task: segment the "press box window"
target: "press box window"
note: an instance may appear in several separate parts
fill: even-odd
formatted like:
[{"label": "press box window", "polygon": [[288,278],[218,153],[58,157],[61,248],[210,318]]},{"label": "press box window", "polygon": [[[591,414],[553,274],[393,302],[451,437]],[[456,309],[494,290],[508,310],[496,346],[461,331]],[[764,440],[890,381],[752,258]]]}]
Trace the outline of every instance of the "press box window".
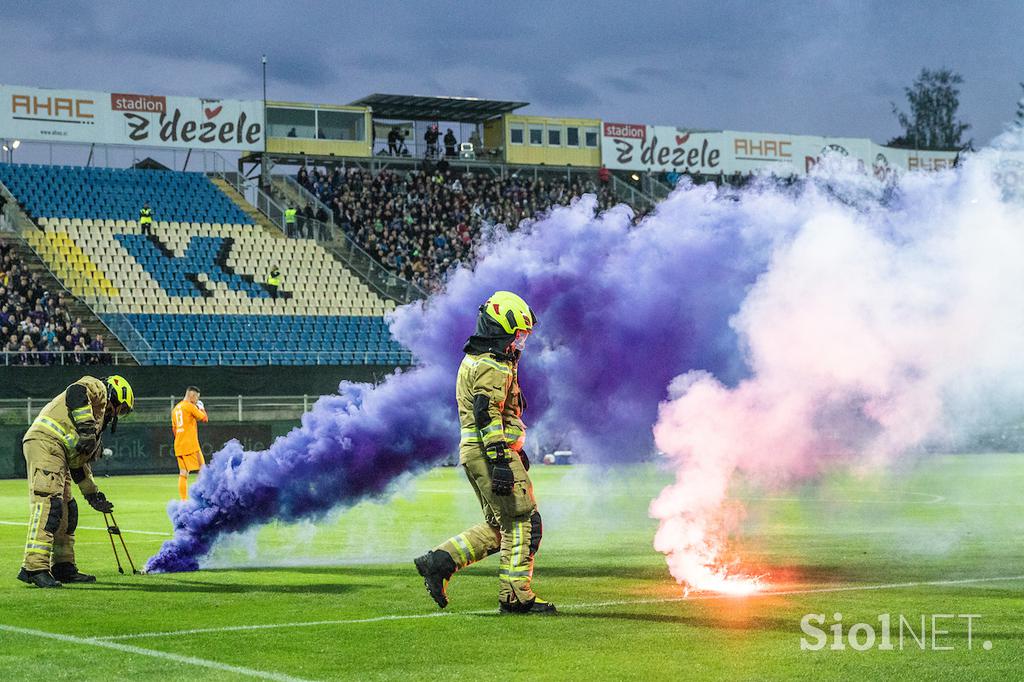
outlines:
[{"label": "press box window", "polygon": [[539,126],[537,127],[533,127],[531,126],[529,130],[529,140],[531,145],[543,145],[543,128]]},{"label": "press box window", "polygon": [[589,128],[585,130],[585,147],[596,148],[598,145],[598,132],[596,128]]},{"label": "press box window", "polygon": [[524,144],[524,128],[520,125],[514,125],[510,127],[510,144]]},{"label": "press box window", "polygon": [[566,127],[566,145],[570,147],[578,147],[580,143],[579,138],[579,128],[575,127]]},{"label": "press box window", "polygon": [[365,115],[361,112],[319,110],[317,114],[318,132],[318,138],[330,140],[352,140],[361,141],[365,139]]},{"label": "press box window", "polygon": [[267,108],[267,117],[268,136],[279,138],[292,137],[310,139],[316,139],[316,112],[311,109],[301,109]]},{"label": "press box window", "polygon": [[548,146],[561,146],[561,128],[552,128],[550,126],[547,130],[548,134]]}]

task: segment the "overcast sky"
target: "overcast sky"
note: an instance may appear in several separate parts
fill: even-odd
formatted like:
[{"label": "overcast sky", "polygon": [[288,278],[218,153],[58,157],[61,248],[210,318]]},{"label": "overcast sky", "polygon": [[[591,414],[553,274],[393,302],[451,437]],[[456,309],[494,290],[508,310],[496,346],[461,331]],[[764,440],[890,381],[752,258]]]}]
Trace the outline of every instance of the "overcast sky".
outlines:
[{"label": "overcast sky", "polygon": [[470,3],[390,2],[170,2],[92,3],[3,0],[0,10],[0,84],[250,99],[261,98],[260,53],[268,54],[268,98],[343,104],[372,93],[473,96],[531,102],[525,113],[603,118],[612,121],[717,129],[867,137],[882,143],[899,132],[889,102],[906,103],[902,90],[922,68],[950,67],[964,75],[961,112],[977,145],[991,139],[1013,117],[1024,74],[1024,2],[1017,0],[894,2],[686,2],[650,4],[626,1]]}]

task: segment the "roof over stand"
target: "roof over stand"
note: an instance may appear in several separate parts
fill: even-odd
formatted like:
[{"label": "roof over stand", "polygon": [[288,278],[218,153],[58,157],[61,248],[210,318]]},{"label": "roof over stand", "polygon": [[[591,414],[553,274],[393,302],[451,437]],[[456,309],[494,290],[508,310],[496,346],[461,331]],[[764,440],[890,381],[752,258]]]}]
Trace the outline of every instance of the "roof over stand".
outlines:
[{"label": "roof over stand", "polygon": [[384,94],[370,94],[350,104],[354,106],[366,106],[372,108],[374,119],[397,119],[431,121],[445,121],[475,123],[512,112],[529,104],[524,102],[492,100],[464,97],[436,97]]}]

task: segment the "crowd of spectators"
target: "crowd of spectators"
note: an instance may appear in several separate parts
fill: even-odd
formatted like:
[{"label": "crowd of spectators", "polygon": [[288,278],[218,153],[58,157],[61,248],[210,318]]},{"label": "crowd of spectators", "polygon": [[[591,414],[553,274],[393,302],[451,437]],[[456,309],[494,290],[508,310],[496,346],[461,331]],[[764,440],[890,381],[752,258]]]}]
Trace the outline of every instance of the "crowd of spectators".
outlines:
[{"label": "crowd of spectators", "polygon": [[428,291],[437,289],[448,269],[457,263],[471,263],[475,246],[486,225],[503,224],[514,230],[524,219],[535,218],[554,205],[568,205],[572,199],[586,193],[596,194],[602,211],[616,203],[608,185],[583,177],[512,175],[503,179],[488,172],[454,172],[442,163],[434,170],[382,171],[376,174],[354,167],[332,170],[300,169],[297,180],[328,206],[334,214],[336,224],[361,247],[388,269]]},{"label": "crowd of spectators", "polygon": [[0,364],[24,365],[77,364],[97,364],[110,362],[102,335],[91,336],[80,318],[73,320],[59,299],[43,287],[36,276],[25,269],[7,244],[0,244],[0,350],[5,351],[0,358]]}]

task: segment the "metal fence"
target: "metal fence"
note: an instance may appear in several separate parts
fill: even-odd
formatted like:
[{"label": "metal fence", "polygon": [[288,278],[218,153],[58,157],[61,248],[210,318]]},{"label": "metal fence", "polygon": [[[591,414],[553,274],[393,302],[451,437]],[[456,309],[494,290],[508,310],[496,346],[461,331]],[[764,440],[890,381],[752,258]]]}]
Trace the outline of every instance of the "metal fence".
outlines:
[{"label": "metal fence", "polygon": [[321,245],[340,259],[349,268],[358,274],[384,297],[392,299],[401,304],[405,304],[427,298],[427,294],[423,289],[386,268],[364,250],[339,227],[332,225],[323,225],[320,233],[332,236],[331,240],[321,240]]},{"label": "metal fence", "polygon": [[[409,351],[203,351],[199,349],[187,360],[180,351],[139,351],[134,353],[102,351],[30,351],[26,352],[6,351],[0,352],[0,366],[44,366],[112,364],[117,365],[133,364],[152,365],[196,366],[217,365],[259,366],[274,365],[409,365],[414,360]],[[196,352],[203,354],[201,361],[194,356]]]},{"label": "metal fence", "polygon": [[[232,421],[240,422],[296,419],[309,410],[319,397],[315,395],[267,396],[238,396],[201,396],[204,406],[211,418],[217,422]],[[0,424],[29,426],[50,399],[41,398],[20,398],[16,399],[0,399]],[[137,397],[135,410],[128,419],[136,423],[153,423],[170,422],[170,411],[182,398],[181,394],[156,397]]]}]

